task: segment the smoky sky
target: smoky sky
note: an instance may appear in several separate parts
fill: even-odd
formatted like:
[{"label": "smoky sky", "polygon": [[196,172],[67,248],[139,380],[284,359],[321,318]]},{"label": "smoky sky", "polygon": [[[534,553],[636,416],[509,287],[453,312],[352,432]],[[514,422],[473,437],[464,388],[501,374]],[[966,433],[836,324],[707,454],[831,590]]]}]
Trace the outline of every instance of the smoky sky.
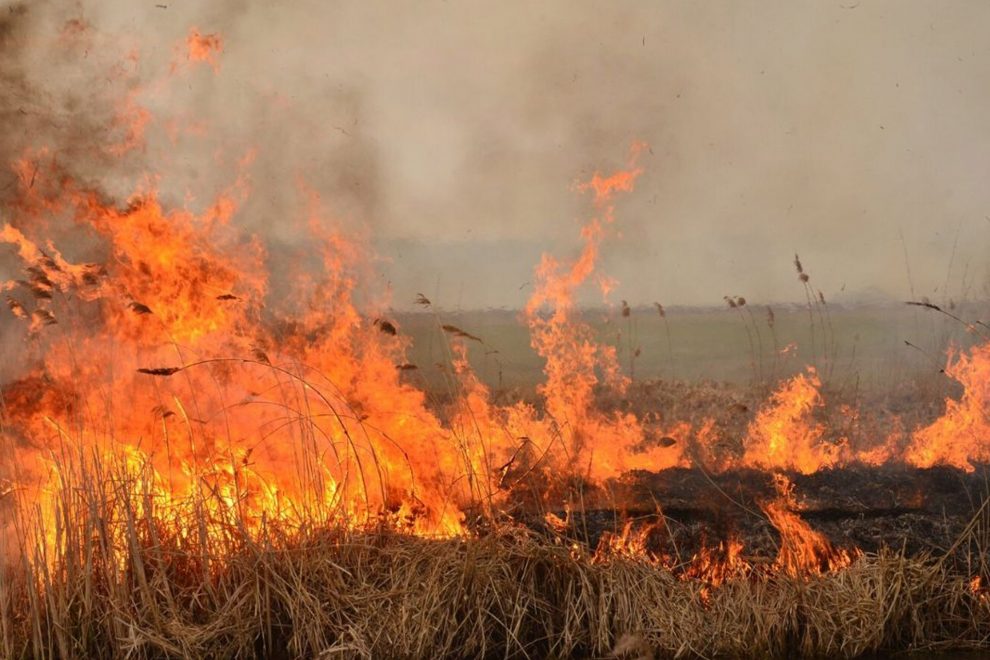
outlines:
[{"label": "smoky sky", "polygon": [[[636,190],[618,201],[616,225],[603,246],[602,267],[620,283],[611,298],[637,304],[718,304],[725,294],[766,302],[804,299],[791,262],[798,251],[815,287],[832,299],[985,298],[990,227],[990,41],[990,5],[984,2],[583,2],[212,2],[115,0],[4,5],[0,12],[34,14],[17,21],[29,35],[4,49],[17,48],[16,64],[1,64],[8,120],[19,129],[17,148],[36,134],[64,144],[68,123],[88,133],[108,113],[103,98],[133,89],[154,117],[144,150],[117,163],[88,158],[79,146],[65,158],[116,195],[152,172],[166,200],[196,206],[236,178],[237,162],[250,152],[250,192],[235,220],[268,238],[275,253],[306,241],[289,217],[298,212],[301,188],[317,191],[330,216],[369,241],[377,253],[370,285],[390,292],[395,307],[408,307],[418,291],[449,307],[521,306],[541,251],[567,258],[579,251],[578,229],[593,211],[573,184],[623,165],[632,141],[648,142]],[[201,66],[164,90],[147,84],[178,58],[176,46],[193,26],[224,39],[218,71]],[[59,31],[71,17],[82,20],[91,36],[70,55],[54,53],[42,35]],[[12,98],[37,111],[31,121],[9,110]],[[130,77],[106,78],[106,69],[131,61]],[[584,301],[601,302],[592,286]]]}]

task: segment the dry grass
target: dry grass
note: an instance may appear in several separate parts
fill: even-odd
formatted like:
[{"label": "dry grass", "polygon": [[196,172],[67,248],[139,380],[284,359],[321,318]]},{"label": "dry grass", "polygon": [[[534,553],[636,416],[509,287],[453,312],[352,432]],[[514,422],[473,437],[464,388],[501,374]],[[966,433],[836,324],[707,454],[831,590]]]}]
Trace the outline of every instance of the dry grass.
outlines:
[{"label": "dry grass", "polygon": [[510,525],[469,539],[423,539],[382,527],[355,531],[331,524],[289,526],[214,513],[207,500],[163,509],[125,469],[96,464],[78,470],[58,498],[59,516],[48,540],[8,563],[0,576],[0,649],[7,658],[73,657],[605,657],[735,657],[854,656],[877,650],[945,647],[985,647],[990,636],[990,601],[971,587],[968,576],[933,558],[907,558],[891,551],[862,557],[843,570],[823,575],[788,576],[778,571],[748,569],[717,586],[669,570],[642,556],[592,554],[570,543]]}]

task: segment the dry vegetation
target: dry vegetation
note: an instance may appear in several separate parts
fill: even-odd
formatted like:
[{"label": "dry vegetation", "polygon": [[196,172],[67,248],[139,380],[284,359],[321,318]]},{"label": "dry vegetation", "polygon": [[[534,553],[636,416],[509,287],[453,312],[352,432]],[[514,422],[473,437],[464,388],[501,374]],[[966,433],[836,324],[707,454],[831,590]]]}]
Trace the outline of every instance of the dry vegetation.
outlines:
[{"label": "dry vegetation", "polygon": [[[543,375],[528,399],[492,391],[470,365],[470,351],[481,351],[502,381],[503,357],[473,325],[449,323],[422,293],[416,300],[439,338],[440,361],[412,362],[402,322],[387,309],[359,310],[360,279],[373,259],[317,209],[307,210],[305,228],[313,251],[278,275],[299,284],[289,295],[269,286],[270,265],[260,239],[227,223],[243,193],[221,196],[202,214],[168,206],[155,191],[138,191],[124,204],[68,175],[56,158],[25,159],[0,240],[16,252],[22,276],[1,283],[26,353],[3,383],[0,435],[7,461],[0,473],[0,654],[10,658],[449,657],[735,657],[854,656],[888,650],[989,647],[990,597],[985,585],[990,534],[985,505],[949,550],[935,555],[882,546],[870,554],[837,545],[802,519],[791,476],[893,464],[966,471],[989,462],[985,405],[990,399],[990,343],[946,366],[966,395],[932,415],[876,414],[854,391],[846,402],[829,385],[840,355],[830,308],[795,254],[794,265],[805,296],[810,352],[797,367],[780,318],[737,295],[725,297],[752,376],[750,390],[677,381],[676,327],[660,303],[654,309],[666,382],[630,384],[646,365],[637,313],[625,300],[605,342],[581,316],[577,289],[593,281],[601,243],[614,220],[613,194],[632,191],[645,143],[631,146],[627,168],[580,183],[592,208],[576,261],[542,258],[522,318]],[[746,557],[732,528],[664,552],[647,537],[671,521],[657,501],[652,523],[626,527],[610,486],[632,474],[673,475],[694,470],[725,495],[714,479],[757,473],[777,492],[747,505],[773,547]],[[89,231],[102,245],[98,263],[72,261],[53,244],[54,228]],[[193,29],[185,43],[190,62],[212,61],[222,41]],[[591,504],[618,520],[611,530],[578,530],[576,522],[596,512]],[[422,373],[432,364],[444,387],[437,392]],[[136,112],[135,142],[148,118]]]},{"label": "dry vegetation", "polygon": [[990,636],[990,597],[974,574],[986,574],[987,518],[983,509],[946,556],[907,557],[893,549],[859,557],[836,571],[791,570],[780,564],[693,560],[677,567],[622,543],[602,544],[596,552],[552,533],[539,534],[514,523],[503,523],[463,538],[431,539],[402,533],[396,520],[359,531],[316,521],[293,528],[238,516],[230,507],[214,507],[208,497],[174,507],[140,484],[147,473],[138,466],[91,464],[69,471],[58,495],[55,527],[0,572],[0,647],[6,657],[547,657],[736,657],[853,656],[881,650],[985,647]]},{"label": "dry vegetation", "polygon": [[[797,518],[798,504],[785,498],[752,505],[775,535],[769,548],[744,557],[728,549],[734,535],[682,545],[675,557],[659,551],[632,527],[582,535],[576,525],[532,524],[551,514],[550,501],[567,502],[575,520],[587,513],[572,481],[514,453],[503,468],[521,486],[495,509],[468,509],[462,534],[434,538],[415,528],[417,510],[386,507],[377,523],[350,518],[335,506],[286,512],[275,501],[241,508],[249,451],[224,482],[219,458],[201,486],[178,495],[148,456],[136,450],[113,456],[63,440],[61,427],[49,458],[54,478],[46,489],[7,492],[2,546],[8,550],[0,575],[0,653],[9,658],[322,657],[736,657],[855,656],[884,651],[985,648],[990,644],[989,511],[985,504],[949,550],[939,554],[909,552],[906,545],[864,554],[835,547]],[[768,386],[675,381],[639,381],[620,394],[605,386],[595,390],[594,406],[606,420],[629,414],[641,420],[643,445],[683,448],[694,469],[720,470],[740,463],[753,439],[752,424],[767,407]],[[912,427],[928,424],[944,411],[914,405],[908,413],[890,411],[891,404],[824,387],[828,404],[810,406],[805,424],[822,427],[821,444],[870,450],[896,421]],[[452,379],[448,393],[429,392],[434,414],[457,409],[462,384]],[[183,368],[140,367],[136,372],[169,384]],[[460,342],[482,343],[477,335],[437,319],[440,330]],[[392,339],[398,331],[388,320],[376,319],[367,337]],[[264,359],[237,361],[289,378],[263,354]],[[671,430],[709,428],[711,445]],[[542,415],[547,413],[537,392],[523,397]],[[9,391],[7,404],[23,405],[24,390]],[[668,524],[659,501],[653,525]],[[317,430],[316,416],[302,417],[299,423]],[[779,466],[760,472],[766,476],[788,471]],[[620,520],[622,507],[613,502],[609,510]],[[503,391],[503,406],[519,402]]]},{"label": "dry vegetation", "polygon": [[[99,290],[92,290],[87,267],[53,260],[19,231],[6,232],[24,255],[44,312],[62,321],[28,325],[25,336],[39,345],[38,366],[5,386],[2,437],[17,460],[5,482],[0,580],[0,653],[9,658],[320,657],[731,657],[858,656],[868,652],[935,648],[986,648],[990,642],[990,595],[985,587],[990,533],[985,506],[945,554],[920,554],[889,546],[867,554],[835,545],[801,519],[789,475],[897,463],[921,436],[905,431],[888,438],[894,419],[913,428],[942,418],[937,431],[963,429],[967,445],[916,467],[965,470],[983,459],[985,373],[990,372],[990,347],[949,366],[965,387],[964,404],[928,415],[878,414],[854,392],[847,402],[820,381],[814,368],[781,383],[763,375],[760,330],[743,297],[730,299],[751,343],[755,386],[745,387],[673,381],[628,383],[612,347],[595,343],[592,329],[575,317],[568,276],[548,272],[527,317],[535,351],[545,360],[546,381],[526,400],[490,393],[467,365],[468,345],[487,348],[475,329],[432,318],[443,339],[445,392],[418,389],[399,328],[387,318],[365,316],[352,304],[352,282],[341,265],[305,306],[316,312],[299,323],[260,325],[248,306],[230,306],[233,293],[207,296],[184,273],[216,266],[184,248],[192,235],[205,252],[211,244],[189,216],[190,235],[175,235],[175,254],[191,255],[187,270],[161,267],[178,295],[146,291],[145,301],[178,298],[184,310],[121,300],[153,278],[118,259]],[[779,484],[777,496],[744,506],[761,520],[774,548],[742,557],[731,529],[665,554],[630,527],[579,534],[571,522],[593,512],[586,502],[622,518],[608,485],[634,472],[665,473],[694,469],[710,482],[748,469]],[[139,215],[152,253],[179,221],[151,203],[127,211]],[[831,322],[809,293],[809,318],[820,327],[822,372],[835,357]],[[89,324],[68,302],[78,290],[104,305]],[[180,360],[178,333],[204,358]],[[105,344],[115,347],[88,363],[73,356]],[[325,250],[334,259],[344,243],[335,236]],[[240,274],[231,264],[224,288],[230,291]],[[668,524],[660,501],[653,525]],[[633,312],[626,304],[619,313],[632,327]],[[124,356],[114,341],[135,349]]]}]

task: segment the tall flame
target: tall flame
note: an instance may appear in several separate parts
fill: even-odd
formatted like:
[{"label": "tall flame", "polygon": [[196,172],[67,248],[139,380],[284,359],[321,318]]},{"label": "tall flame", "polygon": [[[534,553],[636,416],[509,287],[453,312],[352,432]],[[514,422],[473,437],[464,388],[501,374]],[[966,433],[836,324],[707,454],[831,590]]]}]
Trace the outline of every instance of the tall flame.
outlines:
[{"label": "tall flame", "polygon": [[931,424],[915,432],[906,454],[907,461],[921,467],[930,467],[934,465],[948,465],[972,472],[976,463],[990,464],[990,422],[987,417],[990,400],[990,342],[973,348],[969,354],[950,355],[945,373],[963,385],[964,391],[961,400],[947,399],[945,413]]}]

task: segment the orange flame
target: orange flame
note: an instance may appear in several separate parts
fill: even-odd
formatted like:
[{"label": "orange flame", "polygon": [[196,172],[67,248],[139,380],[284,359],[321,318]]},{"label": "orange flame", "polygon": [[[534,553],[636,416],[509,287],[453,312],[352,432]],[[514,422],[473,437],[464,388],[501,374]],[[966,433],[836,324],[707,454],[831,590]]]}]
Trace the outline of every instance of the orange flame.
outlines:
[{"label": "orange flame", "polygon": [[824,442],[825,427],[814,420],[814,413],[824,405],[819,391],[821,384],[814,369],[809,367],[806,374],[800,374],[783,384],[772,396],[768,405],[761,410],[749,428],[747,445],[743,459],[743,465],[764,469],[794,470],[806,474],[835,465],[840,458],[838,448]]},{"label": "orange flame", "polygon": [[824,536],[814,530],[793,511],[797,506],[792,483],[785,477],[778,475],[774,478],[779,497],[775,500],[764,504],[763,509],[770,521],[780,534],[781,542],[776,562],[777,568],[794,577],[819,574],[827,570],[835,570],[849,565],[857,555],[854,551],[836,550]]},{"label": "orange flame", "polygon": [[[696,425],[664,419],[667,442],[649,442],[655,430],[632,413],[602,411],[595,400],[604,388],[623,395],[629,385],[612,348],[599,343],[576,309],[580,287],[596,282],[606,296],[616,283],[597,271],[601,246],[614,225],[616,195],[633,191],[643,169],[637,164],[645,145],[636,143],[623,170],[594,176],[576,188],[591,195],[592,219],[580,230],[581,252],[568,264],[545,253],[536,271],[536,286],[523,311],[535,351],[545,360],[545,381],[538,387],[544,408],[524,403],[499,405],[468,364],[466,342],[480,339],[463,331],[451,340],[452,399],[444,406],[427,406],[427,395],[405,376],[407,340],[381,306],[362,311],[356,301],[369,259],[360,242],[338,231],[313,194],[300,225],[318,254],[319,266],[288,273],[292,291],[272,293],[266,247],[258,237],[241,233],[233,221],[251,190],[244,172],[202,212],[169,207],[150,184],[142,186],[121,206],[65,175],[51,155],[39,149],[13,164],[20,190],[0,228],[0,243],[13,246],[24,275],[1,284],[12,315],[24,324],[26,365],[5,388],[3,440],[18,450],[18,472],[0,478],[38,495],[44,507],[80,465],[99,460],[111,465],[164,516],[204,510],[213,532],[235,521],[251,530],[273,521],[294,524],[388,525],[421,534],[464,534],[466,513],[494,515],[514,485],[538,472],[556,483],[574,477],[599,482],[633,469],[656,470],[691,465],[686,452],[692,427],[704,465],[811,473],[855,460],[878,463],[899,458],[888,445],[854,455],[844,440],[832,442],[820,417],[824,404],[818,374],[811,368],[781,384],[748,427],[742,457],[718,455],[712,445],[719,434],[712,419]],[[919,466],[944,464],[972,470],[974,462],[990,462],[990,428],[983,412],[990,398],[990,344],[950,360],[947,372],[966,387],[961,401],[947,401],[945,416],[914,434],[905,459]],[[782,538],[777,567],[791,574],[814,573],[848,564],[854,554],[835,549],[797,515],[792,484],[778,476],[779,498],[763,508]],[[696,555],[689,573],[715,584],[749,569],[734,538]],[[141,149],[153,116],[130,94],[121,103],[110,153],[120,155]],[[185,43],[185,61],[219,67],[222,38],[192,29]],[[602,546],[611,552],[646,557],[650,529],[628,526]],[[64,256],[61,239],[79,234],[96,244],[92,264]],[[548,514],[547,524],[562,531],[569,523]]]},{"label": "orange flame", "polygon": [[[291,317],[265,307],[268,290],[265,248],[257,237],[242,237],[230,221],[250,189],[243,176],[201,214],[165,207],[154,190],[138,192],[120,209],[59,172],[55,163],[28,156],[20,164],[21,197],[9,222],[0,228],[0,241],[14,246],[29,278],[4,283],[13,314],[26,320],[36,348],[34,366],[7,389],[14,444],[36,447],[34,475],[43,489],[65,466],[45,457],[53,448],[121,457],[124,470],[152,475],[142,481],[166,507],[203,500],[217,521],[233,510],[249,526],[267,520],[302,521],[312,517],[361,525],[381,518],[423,534],[459,534],[465,507],[481,505],[488,512],[501,493],[507,468],[519,455],[519,438],[527,438],[542,469],[566,468],[598,480],[634,465],[662,468],[679,462],[679,450],[657,446],[633,458],[632,448],[643,436],[635,416],[593,413],[597,368],[615,388],[625,386],[612,351],[595,345],[587,327],[571,320],[574,290],[592,273],[604,226],[613,222],[612,194],[630,190],[640,169],[596,176],[581,189],[593,190],[598,217],[581,233],[587,244],[577,264],[561,277],[552,269],[540,270],[538,291],[527,310],[537,346],[547,360],[547,417],[524,404],[498,408],[468,366],[463,347],[453,346],[460,393],[444,423],[427,407],[425,394],[402,380],[406,341],[394,328],[359,312],[353,296],[368,258],[355,242],[331,230],[314,200],[306,225],[322,255],[322,278],[304,270],[295,274],[296,291],[286,299],[309,312]],[[52,226],[70,222],[101,238],[105,258],[98,264],[76,263],[64,258],[53,242],[39,243]],[[549,320],[537,313],[543,301],[556,306]]]},{"label": "orange flame", "polygon": [[921,467],[930,467],[934,465],[949,465],[968,471],[974,471],[974,463],[990,463],[990,422],[987,418],[987,410],[990,403],[990,342],[973,348],[968,354],[951,354],[945,373],[963,385],[964,393],[960,400],[947,400],[944,414],[930,425],[915,432],[905,457],[909,463]]},{"label": "orange flame", "polygon": [[223,51],[223,42],[221,36],[215,33],[203,34],[195,27],[190,29],[190,31],[186,39],[187,55],[187,60],[192,63],[208,63],[213,67],[214,71],[218,71],[220,65],[219,56]]},{"label": "orange flame", "polygon": [[613,196],[618,192],[631,191],[642,169],[635,165],[645,145],[638,143],[631,148],[628,169],[606,176],[596,172],[591,180],[578,186],[578,190],[594,192],[593,203],[598,213],[581,231],[584,246],[578,258],[568,266],[564,266],[551,256],[544,254],[536,273],[536,287],[523,311],[531,332],[531,345],[546,362],[545,370],[546,380],[538,389],[546,401],[546,412],[565,436],[570,467],[584,466],[590,478],[596,480],[636,467],[658,470],[683,463],[679,447],[667,448],[658,447],[640,454],[632,450],[643,438],[641,423],[632,415],[606,415],[595,410],[594,393],[601,372],[607,385],[622,393],[629,382],[621,374],[614,349],[594,342],[592,330],[575,316],[575,292],[595,270],[600,247],[606,228],[615,222]]}]

